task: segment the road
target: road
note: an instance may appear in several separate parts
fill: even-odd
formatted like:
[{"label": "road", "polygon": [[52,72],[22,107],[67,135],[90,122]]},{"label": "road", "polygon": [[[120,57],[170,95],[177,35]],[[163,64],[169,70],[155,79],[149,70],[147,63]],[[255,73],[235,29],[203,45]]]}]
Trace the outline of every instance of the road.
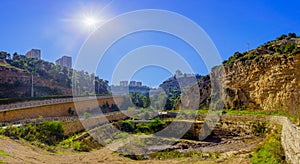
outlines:
[{"label": "road", "polygon": [[[35,100],[23,102],[21,102],[10,104],[4,105],[0,105],[0,110],[16,109],[28,107],[32,107],[39,106],[55,104],[64,103],[70,102],[81,101],[92,99],[96,98],[95,97],[91,96],[87,97],[83,97],[67,98],[54,99],[42,100]],[[109,98],[112,96],[99,96],[97,98]]]}]

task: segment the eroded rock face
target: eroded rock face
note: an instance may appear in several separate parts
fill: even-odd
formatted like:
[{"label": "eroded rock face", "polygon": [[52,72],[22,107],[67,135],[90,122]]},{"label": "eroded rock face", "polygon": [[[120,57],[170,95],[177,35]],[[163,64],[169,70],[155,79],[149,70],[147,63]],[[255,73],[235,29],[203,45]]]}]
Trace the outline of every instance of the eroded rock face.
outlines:
[{"label": "eroded rock face", "polygon": [[226,76],[225,83],[226,88],[225,105],[226,108],[243,108],[241,107],[268,110],[287,110],[291,111],[296,110],[300,105],[300,88],[299,90],[300,82],[300,54],[293,56],[280,56],[275,58],[271,58],[258,61],[248,61],[244,62],[240,61],[235,63],[231,66],[225,67]]},{"label": "eroded rock face", "polygon": [[[240,109],[244,108],[253,109],[259,109],[273,111],[287,111],[293,115],[297,114],[297,109],[300,105],[300,54],[292,55],[272,55],[262,55],[259,60],[237,61],[230,65],[225,66],[221,68],[217,68],[212,71],[208,79],[201,81],[199,86],[200,92],[200,108],[205,107],[210,107],[211,109],[213,95],[220,94],[221,87],[225,91],[221,93],[223,98],[223,104],[225,109]],[[190,101],[194,99],[192,98],[188,96]]]}]

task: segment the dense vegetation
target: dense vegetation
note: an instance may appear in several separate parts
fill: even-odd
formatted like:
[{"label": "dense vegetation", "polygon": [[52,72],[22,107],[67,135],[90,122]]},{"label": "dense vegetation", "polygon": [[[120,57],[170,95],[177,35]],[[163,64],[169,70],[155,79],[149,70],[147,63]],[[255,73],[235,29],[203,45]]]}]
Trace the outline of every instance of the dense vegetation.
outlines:
[{"label": "dense vegetation", "polygon": [[[166,100],[164,108],[165,110],[169,110],[176,109],[178,105],[180,102],[180,97],[183,92],[188,89],[193,85],[196,80],[198,83],[198,85],[203,77],[197,74],[194,76],[192,76],[190,77],[185,74],[184,74],[180,77],[178,77],[174,76],[164,81],[159,87],[163,89],[166,94]],[[161,94],[159,99],[162,99],[162,95]]]},{"label": "dense vegetation", "polygon": [[287,35],[284,34],[278,37],[274,41],[270,41],[255,49],[250,51],[241,53],[239,52],[235,52],[229,59],[224,61],[222,65],[229,66],[236,62],[236,61],[240,61],[244,62],[251,61],[259,62],[261,60],[266,60],[271,57],[269,56],[270,54],[272,59],[272,57],[274,58],[279,56],[277,55],[287,55],[285,56],[294,55],[300,53],[300,48],[297,44],[297,38],[300,38],[294,33],[290,33]]},{"label": "dense vegetation", "polygon": [[[0,54],[0,66],[21,72],[27,79],[26,81],[22,81],[20,76],[18,80],[7,82],[1,83],[1,88],[5,88],[6,90],[10,90],[16,88],[30,88],[31,82],[31,75],[41,78],[61,87],[61,88],[65,88],[70,90],[72,86],[72,78],[74,78],[75,83],[74,85],[76,89],[77,95],[86,95],[94,93],[99,94],[108,94],[108,81],[101,79],[93,74],[88,73],[83,71],[79,71],[65,67],[53,64],[53,63],[42,60],[32,58],[28,58],[23,55],[16,54],[15,52],[12,56],[8,53],[1,51]],[[40,96],[57,95],[62,93],[62,91],[58,89],[55,89],[50,86],[46,86],[41,84],[34,84],[35,90],[35,96]],[[30,90],[27,91],[22,97],[26,97],[30,96]],[[9,94],[4,97],[11,97]]]},{"label": "dense vegetation", "polygon": [[63,126],[61,122],[57,121],[48,121],[34,124],[32,123],[21,126],[23,127],[18,127],[10,125],[4,129],[0,129],[0,135],[4,135],[13,139],[23,139],[29,142],[34,145],[52,152],[57,152],[58,154],[61,150],[68,149],[72,149],[76,151],[89,151],[100,146],[99,144],[90,137],[88,139],[84,138],[80,138],[80,136],[86,135],[86,132],[81,133],[70,136],[65,136]]},{"label": "dense vegetation", "polygon": [[131,120],[120,121],[117,126],[120,130],[131,133],[137,133],[152,134],[159,131],[166,126],[166,122],[163,120],[159,118],[155,118],[148,123],[136,123],[136,124]]},{"label": "dense vegetation", "polygon": [[31,142],[35,142],[38,141],[38,142],[50,145],[54,145],[56,144],[63,139],[64,135],[63,134],[64,130],[62,126],[61,122],[55,121],[45,121],[47,122],[36,124],[28,124],[21,127],[18,127],[10,125],[6,128],[5,129],[1,129],[0,134],[3,135],[7,136],[14,139],[24,139]]},{"label": "dense vegetation", "polygon": [[281,141],[280,143],[281,138],[280,131],[281,133],[281,128],[279,128],[267,138],[264,144],[258,148],[257,149],[251,157],[251,163],[256,164],[264,163],[269,164],[281,164],[286,163],[285,160],[285,156],[284,151],[281,145]]}]

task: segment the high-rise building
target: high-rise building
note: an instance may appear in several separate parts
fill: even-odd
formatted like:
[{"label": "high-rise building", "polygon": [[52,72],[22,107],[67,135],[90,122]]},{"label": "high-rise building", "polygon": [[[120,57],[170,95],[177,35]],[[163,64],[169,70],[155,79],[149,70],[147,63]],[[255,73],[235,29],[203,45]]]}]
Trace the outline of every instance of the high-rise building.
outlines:
[{"label": "high-rise building", "polygon": [[120,86],[126,87],[127,85],[128,87],[128,81],[120,81]]},{"label": "high-rise building", "polygon": [[142,82],[136,82],[136,86],[141,87],[142,86]]},{"label": "high-rise building", "polygon": [[25,56],[28,58],[32,58],[39,59],[40,61],[41,57],[41,50],[37,49],[32,49],[26,53]]},{"label": "high-rise building", "polygon": [[68,56],[62,56],[62,57],[56,60],[56,65],[64,66],[65,67],[72,68],[72,58]]},{"label": "high-rise building", "polygon": [[129,86],[136,86],[136,81],[130,81]]}]

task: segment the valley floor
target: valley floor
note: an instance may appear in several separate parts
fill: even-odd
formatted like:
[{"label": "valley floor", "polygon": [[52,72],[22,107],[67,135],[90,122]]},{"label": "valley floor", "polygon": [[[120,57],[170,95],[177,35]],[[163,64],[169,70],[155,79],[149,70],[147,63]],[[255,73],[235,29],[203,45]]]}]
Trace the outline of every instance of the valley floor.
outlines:
[{"label": "valley floor", "polygon": [[245,164],[250,162],[247,154],[240,155],[225,161],[218,161],[211,159],[207,161],[200,161],[199,158],[194,157],[190,158],[181,158],[161,160],[146,160],[138,161],[132,160],[128,158],[120,156],[116,153],[114,153],[107,149],[103,148],[89,152],[80,153],[76,152],[67,152],[59,154],[49,152],[40,148],[33,146],[29,143],[25,141],[19,140],[13,140],[6,137],[0,136],[0,163],[36,163],[50,163],[56,164],[60,163],[64,164],[77,163],[171,163],[201,163],[205,164],[222,163],[240,163]]}]

